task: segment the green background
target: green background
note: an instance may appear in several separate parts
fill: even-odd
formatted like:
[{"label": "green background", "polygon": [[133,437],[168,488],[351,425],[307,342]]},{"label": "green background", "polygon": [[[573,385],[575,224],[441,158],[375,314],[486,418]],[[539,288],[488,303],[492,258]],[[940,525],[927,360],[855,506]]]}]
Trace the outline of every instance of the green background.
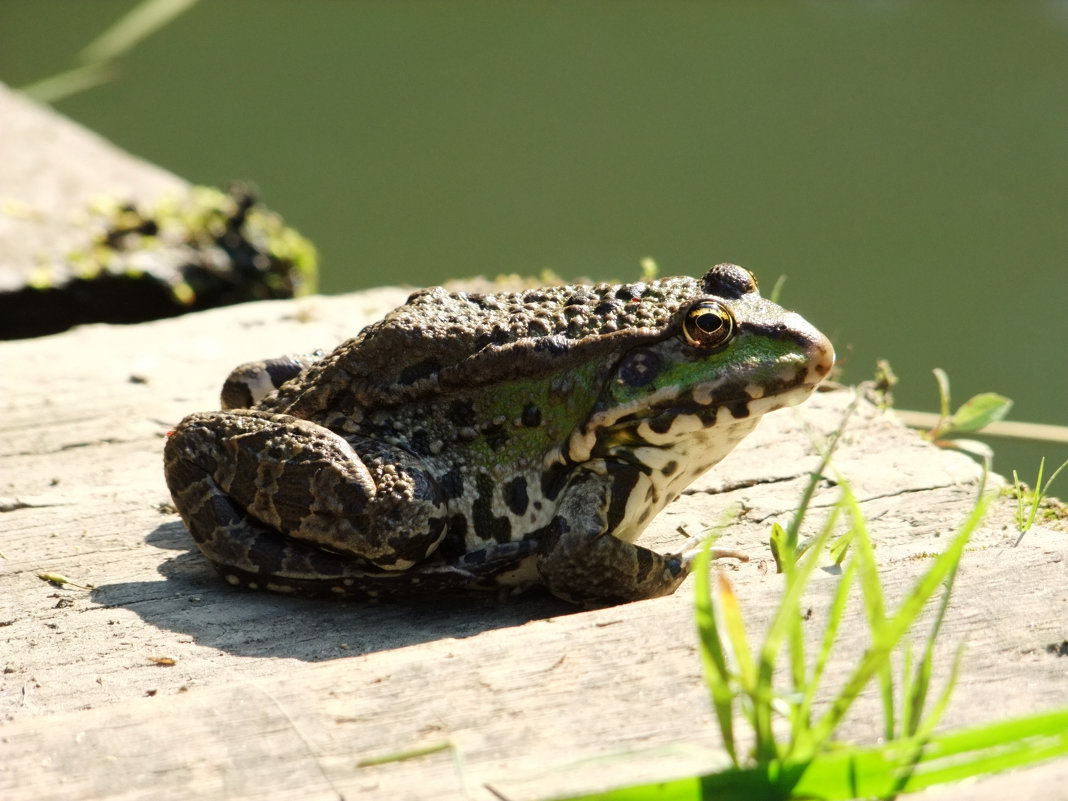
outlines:
[{"label": "green background", "polygon": [[[634,278],[641,258],[655,257],[663,274],[699,274],[714,262],[733,261],[753,268],[767,288],[786,274],[782,299],[832,336],[848,382],[869,378],[876,358],[888,357],[901,378],[898,406],[936,410],[933,366],[949,371],[956,405],[978,391],[998,391],[1015,399],[1011,418],[1068,425],[1068,2],[1051,2],[478,2],[218,0],[201,3],[123,58],[119,79],[56,104],[58,109],[122,146],[195,182],[217,185],[244,178],[321,250],[323,291],[338,292],[387,283],[429,284],[476,274],[556,272],[566,278]],[[0,80],[17,87],[72,66],[79,50],[135,3],[127,1],[2,0],[0,4]],[[1060,463],[1068,447],[997,442],[997,469],[1032,480],[1040,453]]]}]

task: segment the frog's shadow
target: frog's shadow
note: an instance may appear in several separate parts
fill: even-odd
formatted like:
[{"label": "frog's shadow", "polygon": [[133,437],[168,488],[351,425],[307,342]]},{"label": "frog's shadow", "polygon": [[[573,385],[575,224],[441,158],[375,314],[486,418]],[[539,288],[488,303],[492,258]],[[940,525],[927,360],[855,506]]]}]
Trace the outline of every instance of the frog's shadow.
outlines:
[{"label": "frog's shadow", "polygon": [[581,611],[537,589],[503,602],[491,594],[439,599],[396,600],[378,603],[358,600],[313,599],[238,589],[228,586],[194,547],[181,522],[162,523],[146,537],[146,542],[164,550],[181,551],[157,566],[164,580],[101,585],[92,591],[93,601],[109,607],[127,607],[152,626],[189,636],[200,645],[248,657],[286,657],[309,661],[320,661],[397,648],[444,638],[464,638],[494,629],[521,625],[530,621]]}]

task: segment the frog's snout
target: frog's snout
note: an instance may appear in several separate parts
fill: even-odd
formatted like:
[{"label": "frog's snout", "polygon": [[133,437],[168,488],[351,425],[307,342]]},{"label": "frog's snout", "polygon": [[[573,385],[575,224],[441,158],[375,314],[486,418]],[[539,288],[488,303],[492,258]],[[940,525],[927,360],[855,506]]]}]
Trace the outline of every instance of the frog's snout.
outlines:
[{"label": "frog's snout", "polygon": [[835,363],[835,351],[833,345],[825,335],[797,313],[791,313],[787,315],[789,328],[797,335],[807,354],[808,369],[804,383],[809,386],[815,386],[829,375]]},{"label": "frog's snout", "polygon": [[833,345],[827,337],[816,330],[817,337],[810,348],[810,361],[809,376],[811,383],[817,384],[829,375],[834,366],[836,357]]}]

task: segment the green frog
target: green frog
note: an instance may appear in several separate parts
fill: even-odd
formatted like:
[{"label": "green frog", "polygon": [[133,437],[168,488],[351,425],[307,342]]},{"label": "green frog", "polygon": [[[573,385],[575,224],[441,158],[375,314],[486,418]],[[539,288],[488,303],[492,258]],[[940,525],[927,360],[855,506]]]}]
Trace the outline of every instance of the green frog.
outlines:
[{"label": "green frog", "polygon": [[635,283],[548,287],[501,294],[450,293],[441,288],[426,289],[331,352],[240,366],[223,387],[223,410],[189,415],[168,435],[164,473],[176,506],[201,551],[231,584],[291,593],[378,598],[545,585],[555,596],[590,607],[670,594],[688,574],[697,546],[665,555],[633,543],[653,517],[748,434],[765,413],[803,401],[832,369],[835,353],[827,338],[802,318],[761,297],[754,276],[742,267],[720,263],[700,278],[674,277]]}]

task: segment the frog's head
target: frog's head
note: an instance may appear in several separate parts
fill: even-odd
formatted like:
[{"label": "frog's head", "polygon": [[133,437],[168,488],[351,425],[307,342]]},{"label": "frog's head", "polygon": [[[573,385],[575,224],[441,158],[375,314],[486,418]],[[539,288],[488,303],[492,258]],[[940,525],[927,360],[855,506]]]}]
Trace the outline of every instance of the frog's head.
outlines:
[{"label": "frog's head", "polygon": [[657,340],[639,344],[621,354],[593,412],[572,434],[567,445],[568,456],[575,461],[601,457],[642,464],[650,471],[662,471],[667,466],[691,479],[724,457],[754,426],[764,413],[802,402],[829,373],[835,361],[830,340],[801,317],[760,296],[753,275],[742,267],[723,263],[708,271],[690,298],[677,309]]}]

